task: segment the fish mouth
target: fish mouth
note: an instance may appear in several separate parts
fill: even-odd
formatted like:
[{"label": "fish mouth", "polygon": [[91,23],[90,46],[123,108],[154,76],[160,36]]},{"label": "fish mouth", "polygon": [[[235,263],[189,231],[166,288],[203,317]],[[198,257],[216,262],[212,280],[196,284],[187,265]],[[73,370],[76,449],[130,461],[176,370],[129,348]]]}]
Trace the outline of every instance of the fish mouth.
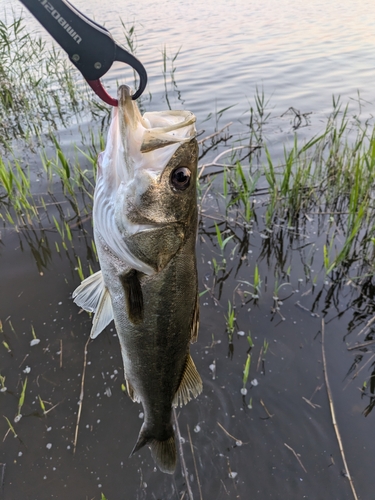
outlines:
[{"label": "fish mouth", "polygon": [[111,124],[108,133],[106,149],[99,157],[98,179],[104,181],[109,196],[113,196],[113,191],[119,188],[120,184],[128,185],[134,181],[145,185],[149,182],[147,178],[155,180],[162,172],[179,146],[190,141],[196,137],[195,116],[191,112],[182,110],[178,111],[171,110],[158,112],[146,112],[142,117],[136,102],[131,98],[132,92],[129,86],[123,85],[118,88],[118,107],[114,108]]},{"label": "fish mouth", "polygon": [[147,153],[164,147],[172,144],[181,143],[192,140],[196,135],[196,131],[194,126],[196,119],[192,112],[183,110],[172,110],[157,112],[147,112],[142,116],[135,101],[132,100],[132,91],[130,87],[126,85],[121,85],[118,89],[118,105],[121,125],[119,126],[125,131],[136,132],[140,124],[144,130],[143,131],[142,142],[140,148],[140,153]]},{"label": "fish mouth", "polygon": [[183,225],[177,221],[173,222],[162,223],[146,224],[138,225],[136,224],[132,225],[131,231],[129,231],[129,227],[128,225],[127,232],[129,236],[132,236],[136,234],[141,235],[142,235],[155,231],[164,230],[168,228],[169,229],[173,227],[177,224],[178,225]]},{"label": "fish mouth", "polygon": [[196,137],[195,123],[196,119],[193,113],[183,110],[170,110],[158,112],[146,112],[142,117],[136,102],[131,98],[132,92],[129,86],[121,85],[118,90],[118,126],[122,140],[123,150],[130,161],[127,162],[128,172],[128,181],[134,180],[136,170],[146,171],[153,179],[160,174],[172,156],[180,145],[190,141]]}]

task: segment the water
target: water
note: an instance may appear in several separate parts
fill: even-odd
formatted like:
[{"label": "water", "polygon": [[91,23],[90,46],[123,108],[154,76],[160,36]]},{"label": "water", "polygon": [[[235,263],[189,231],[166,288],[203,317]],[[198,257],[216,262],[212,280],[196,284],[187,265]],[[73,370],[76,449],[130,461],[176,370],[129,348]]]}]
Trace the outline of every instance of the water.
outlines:
[{"label": "water", "polygon": [[[360,339],[357,335],[374,314],[372,281],[325,281],[320,273],[328,219],[323,218],[291,231],[282,220],[268,236],[264,230],[262,199],[257,197],[257,219],[250,232],[232,221],[236,237],[225,248],[226,270],[215,277],[211,259],[221,260],[212,219],[202,216],[197,251],[201,291],[211,290],[201,297],[201,328],[198,342],[191,350],[204,383],[204,393],[179,412],[179,425],[194,498],[200,498],[194,458],[204,499],[248,498],[271,499],[327,498],[340,500],[352,498],[331,419],[322,365],[322,320],[324,316],[327,370],[346,457],[360,499],[373,498],[374,414],[362,415],[368,401],[358,392],[373,370],[373,351],[361,352],[361,363],[348,348]],[[0,451],[1,494],[4,499],[99,498],[102,491],[108,499],[181,499],[186,488],[179,467],[173,479],[156,470],[147,448],[128,459],[142,422],[139,416],[142,409],[122,393],[123,372],[118,342],[112,326],[88,346],[83,402],[76,453],[73,448],[84,361],[84,351],[91,320],[71,302],[71,293],[80,282],[75,266],[80,255],[86,275],[89,264],[98,267],[90,252],[91,220],[82,222],[71,216],[73,246],[66,252],[56,253],[55,242],[62,243],[51,221],[44,221],[48,231],[15,231],[9,226],[1,230],[0,264],[2,338],[11,348],[10,354],[2,344],[0,372],[9,391],[1,395],[1,413],[11,421],[19,437],[8,433]],[[146,66],[150,81],[144,104],[150,111],[167,107],[161,53],[165,44],[170,58],[182,47],[174,64],[177,89],[170,81],[171,60],[168,64],[167,87],[171,107],[191,109],[198,117],[198,128],[213,132],[216,112],[231,105],[219,121],[223,125],[233,120],[232,132],[244,136],[256,87],[264,89],[272,114],[265,127],[267,142],[274,153],[293,137],[291,115],[280,117],[291,106],[309,115],[308,125],[300,130],[301,139],[319,132],[332,105],[332,94],[341,95],[363,122],[373,114],[375,4],[371,2],[310,2],[302,7],[294,2],[130,2],[91,2],[89,6],[82,0],[74,4],[111,30],[117,40],[121,40],[120,14],[126,23],[135,21],[138,44],[137,55]],[[236,326],[232,344],[228,342],[225,322],[228,300],[236,304]],[[246,397],[241,394],[243,371],[247,356],[249,331],[254,344]],[[243,296],[251,288],[239,282],[252,282],[256,263],[262,282],[259,300]],[[222,217],[223,211],[214,190],[205,198],[206,215]],[[114,93],[117,79],[126,73],[123,65],[116,65],[104,81]],[[22,420],[15,424],[21,386],[27,375],[28,380]],[[4,418],[0,424],[0,437],[5,436],[9,426]],[[74,126],[64,136],[64,143],[71,142],[76,130]],[[32,325],[41,343],[32,347]],[[351,366],[358,374],[352,383],[347,375]],[[276,277],[281,303],[275,308]],[[58,207],[50,206],[49,217],[58,216]],[[39,397],[43,399],[47,415],[43,417]],[[318,273],[316,287],[311,279]],[[189,428],[194,455],[189,445]]]},{"label": "water", "polygon": [[[224,1],[152,2],[144,0],[124,2],[120,0],[109,2],[86,2],[78,0],[74,4],[89,16],[106,26],[118,42],[125,43],[120,17],[129,28],[134,22],[138,43],[136,53],[145,66],[149,76],[148,90],[152,95],[151,107],[160,108],[160,101],[165,102],[164,92],[162,52],[165,46],[170,59],[180,50],[175,63],[175,78],[184,103],[197,114],[199,124],[213,111],[232,106],[225,114],[227,121],[245,120],[257,86],[263,88],[275,115],[280,115],[292,105],[303,113],[313,111],[317,121],[332,110],[332,95],[341,96],[345,103],[350,99],[357,99],[358,90],[364,100],[372,102],[373,94],[375,35],[374,25],[375,7],[371,0],[353,2],[349,0],[327,2],[315,0],[303,6],[289,0],[243,1]],[[127,74],[124,64],[116,64],[105,80],[115,93],[116,80]],[[174,92],[170,97],[173,107],[183,106],[178,99],[178,93]],[[363,102],[365,117],[372,115],[371,104]],[[48,38],[32,18],[29,27],[34,27]],[[169,60],[167,71],[172,70]]]}]

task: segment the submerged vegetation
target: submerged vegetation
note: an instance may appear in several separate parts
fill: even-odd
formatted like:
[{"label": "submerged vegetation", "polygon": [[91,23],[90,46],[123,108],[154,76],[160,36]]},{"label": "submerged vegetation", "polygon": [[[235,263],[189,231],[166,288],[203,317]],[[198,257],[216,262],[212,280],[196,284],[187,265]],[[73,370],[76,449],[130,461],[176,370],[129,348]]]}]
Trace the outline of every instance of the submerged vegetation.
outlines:
[{"label": "submerged vegetation", "polygon": [[[202,150],[198,190],[200,210],[199,249],[206,255],[202,261],[211,267],[201,285],[201,300],[221,306],[222,330],[229,344],[228,357],[232,356],[236,337],[244,336],[246,327],[237,319],[237,312],[242,308],[249,311],[268,299],[272,320],[285,321],[283,305],[303,285],[311,300],[307,307],[297,300],[297,305],[314,317],[333,318],[353,310],[344,338],[349,350],[357,354],[346,376],[354,381],[360,374],[364,416],[368,416],[375,406],[375,333],[373,329],[375,280],[375,130],[372,124],[364,124],[350,115],[348,108],[333,98],[332,112],[322,131],[307,141],[299,139],[299,127],[306,118],[293,110],[291,141],[284,146],[283,156],[271,154],[263,129],[272,118],[263,92],[256,90],[246,134],[230,135],[230,126],[220,127],[217,119],[213,133],[198,139]],[[21,18],[10,24],[0,23],[0,113],[6,119],[0,140],[3,153],[0,159],[0,219],[4,232],[17,232],[21,247],[29,246],[40,274],[46,270],[53,259],[64,254],[71,264],[72,273],[81,279],[94,271],[97,264],[96,250],[92,236],[92,200],[95,183],[97,154],[104,149],[103,115],[108,117],[108,109],[95,101],[75,79],[64,58],[54,49],[47,49],[43,41],[27,33]],[[265,374],[265,358],[270,346],[268,340],[258,341],[248,332],[246,350],[242,357],[242,373],[238,373],[238,390],[246,401],[246,408],[253,409],[255,402],[246,395],[256,383],[255,374]],[[17,437],[17,426],[27,399],[28,377],[24,376],[13,394],[15,415],[4,416],[10,433]],[[76,116],[87,113],[98,120],[88,129],[83,127],[73,147],[64,143],[57,131],[78,121]],[[5,355],[12,355],[12,346],[7,333],[13,327],[4,310],[1,345]],[[164,49],[163,55],[166,98],[169,107],[166,75],[168,58],[172,63],[171,80],[176,92],[175,71],[176,56],[169,59]],[[1,397],[9,395],[5,383],[6,375],[0,373]],[[44,400],[38,395],[43,415],[47,413]],[[39,146],[33,151],[25,152],[30,144]],[[304,271],[297,279],[295,269]],[[134,43],[132,30],[128,44]],[[234,285],[229,289],[223,286],[230,282]],[[355,341],[349,335],[358,333]],[[222,109],[216,116],[226,115]],[[37,340],[32,326],[33,340]]]}]

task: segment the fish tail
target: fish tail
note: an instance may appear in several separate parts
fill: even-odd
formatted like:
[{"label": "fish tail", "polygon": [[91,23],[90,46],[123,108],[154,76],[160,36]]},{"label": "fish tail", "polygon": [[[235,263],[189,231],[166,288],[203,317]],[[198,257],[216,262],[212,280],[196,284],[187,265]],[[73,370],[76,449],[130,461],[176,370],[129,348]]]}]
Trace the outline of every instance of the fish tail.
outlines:
[{"label": "fish tail", "polygon": [[151,453],[160,470],[165,473],[172,474],[174,473],[176,465],[176,451],[175,438],[174,434],[168,439],[163,441],[159,441],[154,438],[149,444],[151,449]]},{"label": "fish tail", "polygon": [[137,442],[132,451],[131,456],[141,448],[147,444],[150,447],[152,456],[160,470],[165,473],[173,474],[175,470],[177,460],[175,438],[173,428],[171,428],[171,436],[165,440],[160,441],[151,436],[147,430],[143,425],[139,434]]}]

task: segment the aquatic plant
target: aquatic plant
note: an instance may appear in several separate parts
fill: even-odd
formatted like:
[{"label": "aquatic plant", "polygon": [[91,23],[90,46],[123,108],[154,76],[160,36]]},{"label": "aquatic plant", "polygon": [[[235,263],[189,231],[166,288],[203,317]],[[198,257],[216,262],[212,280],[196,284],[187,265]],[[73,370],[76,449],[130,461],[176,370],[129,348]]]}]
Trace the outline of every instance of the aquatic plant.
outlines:
[{"label": "aquatic plant", "polygon": [[17,16],[9,22],[0,20],[0,51],[1,55],[0,74],[0,113],[3,118],[3,131],[0,138],[0,145],[8,149],[10,141],[16,138],[30,142],[33,136],[38,137],[46,130],[66,126],[73,117],[87,108],[88,102],[84,89],[80,88],[76,83],[73,71],[67,59],[55,48],[48,49],[45,42],[39,37],[29,32],[22,16]]},{"label": "aquatic plant", "polygon": [[233,235],[231,235],[223,239],[222,234],[220,231],[219,226],[214,222],[216,233],[217,238],[217,242],[221,251],[221,255],[224,256],[224,250],[227,244],[233,237]]},{"label": "aquatic plant", "polygon": [[250,295],[255,300],[259,299],[259,298],[261,291],[261,286],[262,282],[260,277],[258,264],[255,264],[254,270],[253,283],[251,283],[248,281],[240,280],[240,283],[244,284],[252,288],[253,292],[244,291],[245,296]]},{"label": "aquatic plant", "polygon": [[[6,435],[9,433],[10,432],[12,432],[14,437],[16,438],[17,436],[17,434],[14,428],[9,419],[5,416],[4,417],[8,425],[8,431]],[[4,442],[4,440],[6,436],[5,436],[3,440]]]},{"label": "aquatic plant", "polygon": [[22,388],[21,393],[19,398],[17,415],[16,416],[14,419],[15,422],[18,422],[21,418],[22,417],[21,412],[25,399],[27,383],[27,376],[22,384]]},{"label": "aquatic plant", "polygon": [[244,367],[243,376],[243,386],[241,390],[241,393],[244,397],[247,393],[247,391],[246,387],[249,375],[250,368],[251,362],[251,355],[247,353],[247,357],[246,362]]},{"label": "aquatic plant", "polygon": [[232,342],[234,330],[235,328],[235,319],[236,321],[235,315],[235,311],[230,301],[228,301],[228,308],[227,315],[225,315],[226,327],[229,337],[229,341]]}]

